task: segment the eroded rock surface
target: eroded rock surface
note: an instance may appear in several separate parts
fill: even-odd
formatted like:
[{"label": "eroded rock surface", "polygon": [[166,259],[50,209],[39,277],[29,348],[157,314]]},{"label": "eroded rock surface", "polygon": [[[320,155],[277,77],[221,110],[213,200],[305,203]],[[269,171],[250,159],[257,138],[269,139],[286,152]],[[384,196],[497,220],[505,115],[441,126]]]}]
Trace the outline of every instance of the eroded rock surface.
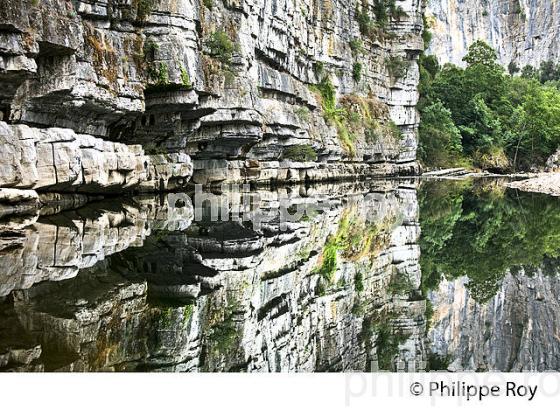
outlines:
[{"label": "eroded rock surface", "polygon": [[[418,56],[422,49],[422,0],[402,0],[380,30],[359,27],[357,9],[374,19],[373,3],[354,0],[297,1],[213,1],[211,7],[198,0],[87,1],[31,0],[4,0],[0,6],[0,121],[30,126],[29,132],[41,138],[36,147],[55,151],[57,169],[64,173],[54,189],[62,189],[62,184],[81,185],[75,159],[79,156],[100,170],[100,190],[130,185],[143,175],[141,152],[134,144],[141,144],[145,153],[178,155],[165,165],[176,170],[175,161],[189,155],[193,158],[195,182],[205,184],[227,181],[271,182],[360,178],[374,174],[416,173],[416,155]],[[338,106],[347,108],[347,119],[336,115],[315,86],[328,78],[332,84]],[[20,186],[42,180],[52,188],[52,180],[34,172],[10,175],[8,167],[2,167],[2,180],[18,179]],[[73,144],[52,141],[52,133],[65,134],[76,133]],[[75,152],[94,144],[106,147],[96,151],[94,159]],[[308,146],[315,152],[308,158],[286,154]],[[126,165],[113,164],[114,152],[128,157]],[[190,178],[189,167],[179,167],[181,181]],[[161,188],[158,178],[152,178],[151,189]],[[18,158],[17,146],[9,155]]]},{"label": "eroded rock surface", "polygon": [[485,41],[497,50],[500,61],[506,66],[513,61],[520,68],[528,64],[536,67],[543,61],[557,61],[560,57],[560,4],[552,0],[505,0],[497,1],[475,0],[428,0],[427,5],[427,14],[433,36],[429,52],[437,56],[442,64],[449,62],[459,65],[464,65],[463,58],[470,44],[479,39]]},{"label": "eroded rock surface", "polygon": [[188,201],[180,208],[169,208],[165,199],[162,205],[153,199],[146,200],[140,197],[117,205],[105,202],[97,203],[93,206],[47,216],[35,215],[0,225],[0,297],[4,297],[14,290],[26,289],[44,280],[59,281],[75,277],[80,270],[93,266],[111,255],[122,251],[130,247],[141,247],[146,237],[150,235],[153,229],[177,229],[190,225],[193,217],[192,205]]},{"label": "eroded rock surface", "polygon": [[13,187],[37,190],[63,192],[114,193],[132,189],[157,190],[165,190],[183,186],[192,174],[192,162],[186,154],[177,153],[154,155],[146,155],[140,145],[128,145],[107,141],[87,135],[77,134],[70,129],[54,128],[43,129],[31,128],[25,125],[8,125],[4,122],[0,122],[0,154],[3,159],[2,167],[3,171],[0,175],[0,187]]}]

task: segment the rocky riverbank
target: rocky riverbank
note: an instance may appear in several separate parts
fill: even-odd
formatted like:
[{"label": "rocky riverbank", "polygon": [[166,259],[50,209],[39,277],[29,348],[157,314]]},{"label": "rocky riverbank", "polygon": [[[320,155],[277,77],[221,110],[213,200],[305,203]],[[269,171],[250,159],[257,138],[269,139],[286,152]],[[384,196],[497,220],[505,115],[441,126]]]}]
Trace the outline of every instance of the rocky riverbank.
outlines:
[{"label": "rocky riverbank", "polygon": [[542,193],[554,196],[560,196],[560,173],[542,173],[525,180],[515,181],[508,184],[508,187],[530,192]]}]

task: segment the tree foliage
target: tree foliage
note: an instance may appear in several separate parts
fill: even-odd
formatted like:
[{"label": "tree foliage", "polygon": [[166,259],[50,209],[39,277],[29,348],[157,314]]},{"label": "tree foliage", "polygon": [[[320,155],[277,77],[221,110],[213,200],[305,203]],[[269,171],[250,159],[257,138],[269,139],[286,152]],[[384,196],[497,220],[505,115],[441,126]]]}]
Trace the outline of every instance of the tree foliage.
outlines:
[{"label": "tree foliage", "polygon": [[[422,57],[420,61],[420,88],[421,98],[419,106],[422,118],[420,130],[420,158],[426,166],[438,166],[463,165],[467,162],[484,169],[503,170],[520,170],[543,165],[560,144],[560,115],[560,91],[551,81],[560,77],[560,69],[552,63],[543,63],[538,71],[529,66],[523,68],[520,76],[512,76],[498,63],[495,51],[481,40],[473,43],[464,59],[468,66],[464,69],[450,64],[440,67],[433,57]],[[457,149],[456,129],[460,132],[461,148]],[[444,109],[449,111],[452,123],[443,118]],[[515,73],[518,69],[510,64],[509,71]],[[440,115],[433,115],[437,106]]]}]

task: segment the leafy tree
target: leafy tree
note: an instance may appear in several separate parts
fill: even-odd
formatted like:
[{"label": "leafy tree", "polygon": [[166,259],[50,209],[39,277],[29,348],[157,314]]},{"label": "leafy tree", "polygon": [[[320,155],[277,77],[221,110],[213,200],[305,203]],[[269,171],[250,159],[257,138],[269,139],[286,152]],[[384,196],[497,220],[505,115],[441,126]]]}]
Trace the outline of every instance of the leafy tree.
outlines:
[{"label": "leafy tree", "polygon": [[537,79],[538,77],[538,71],[531,65],[527,65],[525,66],[524,66],[521,72],[521,77],[527,79]]},{"label": "leafy tree", "polygon": [[436,57],[432,55],[433,56],[429,56],[423,55],[421,58],[421,66],[428,72],[432,79],[437,75],[441,68],[439,63]]},{"label": "leafy tree", "polygon": [[471,66],[479,64],[489,66],[494,66],[498,65],[497,60],[497,56],[496,52],[493,48],[483,41],[478,40],[469,47],[467,55],[462,59],[468,64],[466,65]]},{"label": "leafy tree", "polygon": [[461,131],[465,139],[465,145],[472,151],[486,151],[493,146],[501,145],[502,129],[501,122],[494,112],[489,107],[481,94],[476,94],[469,102],[464,111],[469,115],[469,120],[468,125],[464,125],[460,126]]},{"label": "leafy tree", "polygon": [[508,70],[509,74],[513,76],[514,75],[520,72],[520,70],[517,64],[512,60],[508,65]]},{"label": "leafy tree", "polygon": [[446,107],[451,111],[453,119],[456,125],[462,125],[463,121],[462,115],[462,111],[470,99],[470,95],[467,95],[466,88],[464,84],[465,78],[465,72],[460,68],[450,64],[446,64],[435,78],[428,93],[429,99],[438,99],[442,101]]},{"label": "leafy tree", "polygon": [[550,81],[555,81],[560,79],[560,65],[556,64],[551,61],[542,61],[539,70],[539,74],[540,82],[543,83]]},{"label": "leafy tree", "polygon": [[452,166],[462,156],[461,134],[452,119],[451,113],[439,100],[423,108],[422,113],[422,120],[419,131],[420,139],[419,155],[422,162],[425,163],[430,162],[430,165],[439,167]]}]

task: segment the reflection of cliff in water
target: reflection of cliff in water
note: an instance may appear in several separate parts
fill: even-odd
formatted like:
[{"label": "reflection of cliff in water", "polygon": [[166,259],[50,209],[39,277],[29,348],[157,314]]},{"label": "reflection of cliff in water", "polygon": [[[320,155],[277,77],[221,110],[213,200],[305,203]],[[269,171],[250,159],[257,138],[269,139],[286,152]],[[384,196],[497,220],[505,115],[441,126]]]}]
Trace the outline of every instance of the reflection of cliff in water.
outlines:
[{"label": "reflection of cliff in water", "polygon": [[531,371],[560,370],[560,281],[559,276],[560,234],[560,203],[557,198],[506,190],[499,184],[486,181],[439,182],[425,183],[420,192],[422,237],[420,242],[422,254],[423,292],[428,294],[433,311],[428,338],[431,353],[431,369],[497,371]]},{"label": "reflection of cliff in water", "polygon": [[443,282],[430,296],[435,309],[432,328],[428,333],[431,349],[435,356],[443,358],[447,367],[452,370],[507,371],[543,371],[560,369],[560,276],[547,276],[540,267],[536,272],[518,271],[514,274],[506,275],[497,294],[484,304],[476,303],[465,284],[464,279]]},{"label": "reflection of cliff in water", "polygon": [[[178,210],[168,208],[166,198],[133,198],[121,204],[98,204],[44,218],[26,226],[5,223],[0,258],[4,270],[0,274],[3,301],[0,310],[0,366],[5,370],[113,370],[238,371],[336,371],[390,369],[418,370],[424,368],[425,303],[420,293],[418,208],[414,186],[403,181],[381,181],[364,185],[333,185],[258,192],[264,211],[272,211],[287,202],[291,213],[297,204],[323,204],[297,222],[263,221],[259,229],[244,221],[211,222],[204,211],[204,220],[191,223],[193,212],[189,202]],[[247,205],[241,196],[224,194],[239,208]]]},{"label": "reflection of cliff in water", "polygon": [[[95,203],[65,212],[46,211],[44,216],[2,222],[0,236],[0,370],[22,370],[314,371],[460,369],[469,370],[560,370],[560,281],[558,273],[560,249],[560,205],[555,198],[515,192],[487,182],[423,183],[419,194],[422,235],[420,242],[415,184],[404,181],[378,181],[358,186],[341,184],[237,194],[223,192],[218,198],[241,216],[252,210],[257,197],[265,215],[257,229],[250,221],[212,221],[210,204],[205,202],[196,216],[189,196],[138,197]],[[280,219],[279,207],[294,213],[304,205],[307,212],[297,221]],[[426,333],[426,318],[432,324]]]}]

